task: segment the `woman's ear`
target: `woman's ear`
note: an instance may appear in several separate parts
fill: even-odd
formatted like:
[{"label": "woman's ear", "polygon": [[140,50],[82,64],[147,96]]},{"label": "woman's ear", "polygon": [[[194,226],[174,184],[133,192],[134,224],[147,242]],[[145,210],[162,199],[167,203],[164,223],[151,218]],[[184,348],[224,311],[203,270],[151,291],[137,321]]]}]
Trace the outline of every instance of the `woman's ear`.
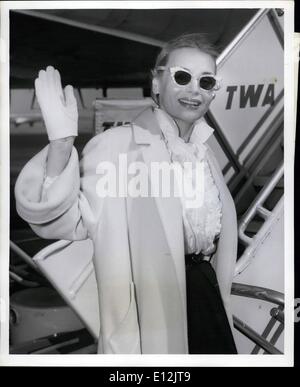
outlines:
[{"label": "woman's ear", "polygon": [[159,88],[159,79],[158,81],[157,77],[154,76],[152,80],[152,91],[154,95],[156,95],[160,93]]}]

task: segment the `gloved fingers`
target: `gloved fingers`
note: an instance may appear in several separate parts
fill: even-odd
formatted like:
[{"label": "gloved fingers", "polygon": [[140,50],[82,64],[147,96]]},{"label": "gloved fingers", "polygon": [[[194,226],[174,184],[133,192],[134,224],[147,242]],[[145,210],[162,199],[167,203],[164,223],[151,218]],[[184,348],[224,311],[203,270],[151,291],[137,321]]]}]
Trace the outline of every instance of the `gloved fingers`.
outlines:
[{"label": "gloved fingers", "polygon": [[41,103],[46,106],[49,102],[52,103],[55,101],[59,101],[66,107],[65,95],[64,95],[61,83],[61,78],[59,72],[52,66],[47,66],[46,70],[40,70],[38,76],[35,82],[36,92],[39,104],[41,105]]},{"label": "gloved fingers", "polygon": [[64,95],[61,82],[61,77],[59,71],[55,69],[54,73],[54,77],[55,87],[57,92],[60,97],[64,99]]},{"label": "gloved fingers", "polygon": [[49,80],[49,76],[51,79],[51,75],[49,75],[49,71],[47,67],[47,70],[40,70],[38,76],[37,80],[38,88],[38,98],[40,98],[40,100],[49,98],[49,92],[51,92],[51,80]]},{"label": "gloved fingers", "polygon": [[67,105],[71,105],[76,104],[76,99],[74,95],[74,91],[72,86],[71,85],[67,85],[64,89],[65,94],[66,102]]},{"label": "gloved fingers", "polygon": [[40,79],[38,78],[36,78],[34,83],[35,85],[35,89],[36,95],[39,99],[40,91]]},{"label": "gloved fingers", "polygon": [[46,81],[46,71],[44,70],[40,70],[38,76],[39,79],[41,83],[47,82]]},{"label": "gloved fingers", "polygon": [[71,136],[76,136],[78,132],[78,115],[76,99],[75,99],[72,86],[67,86],[64,91],[62,88],[59,72],[52,66],[47,66],[46,70],[40,70],[38,77],[35,81],[35,87],[37,99],[40,106],[47,131],[48,137],[50,141],[60,138]]},{"label": "gloved fingers", "polygon": [[52,93],[56,93],[56,89],[55,74],[55,70],[53,66],[47,66],[46,71],[46,79],[48,90]]},{"label": "gloved fingers", "polygon": [[39,78],[36,78],[35,81],[35,91],[38,102],[40,105],[41,95],[41,82]]},{"label": "gloved fingers", "polygon": [[45,70],[40,70],[38,75],[37,82],[38,80],[38,85],[39,93],[37,94],[39,99],[41,100],[43,96],[44,92],[44,91],[47,87],[47,83],[46,74]]}]

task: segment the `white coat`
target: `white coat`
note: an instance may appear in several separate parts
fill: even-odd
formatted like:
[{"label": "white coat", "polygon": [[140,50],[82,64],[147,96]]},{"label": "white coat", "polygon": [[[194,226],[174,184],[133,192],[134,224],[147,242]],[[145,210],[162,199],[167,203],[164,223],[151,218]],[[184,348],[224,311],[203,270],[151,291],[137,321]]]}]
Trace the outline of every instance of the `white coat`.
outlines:
[{"label": "white coat", "polygon": [[[22,218],[29,222],[33,230],[42,238],[53,239],[79,240],[92,238],[94,246],[94,264],[98,287],[100,318],[99,353],[188,354],[187,335],[186,293],[183,230],[181,203],[177,197],[108,197],[100,199],[95,192],[99,178],[95,167],[102,161],[109,161],[118,167],[118,157],[122,152],[128,156],[128,161],[143,161],[149,168],[151,162],[170,161],[170,157],[151,109],[147,109],[130,125],[114,128],[94,137],[84,148],[80,164],[74,147],[67,166],[49,189],[46,201],[41,202],[40,198],[48,147],[46,147],[26,164],[19,176],[16,184],[15,191],[18,212]],[[232,318],[230,304],[230,294],[236,258],[237,244],[237,227],[234,203],[213,153],[208,149],[207,156],[214,180],[219,190],[222,204],[222,228],[217,251],[212,261],[215,269],[227,315],[232,327]]]}]

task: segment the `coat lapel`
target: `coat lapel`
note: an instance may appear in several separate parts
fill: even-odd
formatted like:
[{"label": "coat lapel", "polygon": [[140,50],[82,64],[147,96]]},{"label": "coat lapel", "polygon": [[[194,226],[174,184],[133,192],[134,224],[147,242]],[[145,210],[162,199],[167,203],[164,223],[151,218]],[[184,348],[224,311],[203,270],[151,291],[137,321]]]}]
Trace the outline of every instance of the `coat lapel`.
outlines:
[{"label": "coat lapel", "polygon": [[[163,227],[166,238],[174,263],[181,296],[183,310],[185,313],[186,307],[186,295],[185,272],[184,249],[182,214],[182,209],[180,199],[171,195],[171,197],[166,197],[156,196],[155,199],[159,214]],[[148,108],[137,117],[132,124],[134,139],[137,144],[142,145],[141,151],[149,172],[153,162],[165,162],[170,163],[170,156],[163,139],[160,129],[151,109]]]}]

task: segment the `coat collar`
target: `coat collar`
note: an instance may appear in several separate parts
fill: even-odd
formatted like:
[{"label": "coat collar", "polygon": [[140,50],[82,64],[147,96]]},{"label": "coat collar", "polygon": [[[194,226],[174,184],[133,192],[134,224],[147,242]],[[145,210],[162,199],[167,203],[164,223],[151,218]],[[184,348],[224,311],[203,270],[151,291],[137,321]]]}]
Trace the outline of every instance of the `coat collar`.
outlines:
[{"label": "coat collar", "polygon": [[[148,107],[141,112],[132,122],[133,126],[134,142],[135,140],[136,144],[143,145],[151,144],[154,138],[158,138],[163,139],[163,135],[162,130],[159,125],[158,121],[155,116],[154,111],[155,107]],[[195,122],[193,130],[191,136],[191,141],[197,143],[204,144],[213,133],[214,129],[209,126],[205,121],[204,118],[201,118]],[[172,120],[168,114],[161,110],[159,110],[161,116],[164,116],[168,123],[172,123]],[[174,132],[176,129],[176,125],[177,124],[173,123],[174,127]]]},{"label": "coat collar", "polygon": [[162,139],[162,133],[157,121],[154,116],[152,106],[144,110],[134,119],[132,123],[134,140],[136,144],[143,145],[150,145],[153,141],[154,137]]}]

